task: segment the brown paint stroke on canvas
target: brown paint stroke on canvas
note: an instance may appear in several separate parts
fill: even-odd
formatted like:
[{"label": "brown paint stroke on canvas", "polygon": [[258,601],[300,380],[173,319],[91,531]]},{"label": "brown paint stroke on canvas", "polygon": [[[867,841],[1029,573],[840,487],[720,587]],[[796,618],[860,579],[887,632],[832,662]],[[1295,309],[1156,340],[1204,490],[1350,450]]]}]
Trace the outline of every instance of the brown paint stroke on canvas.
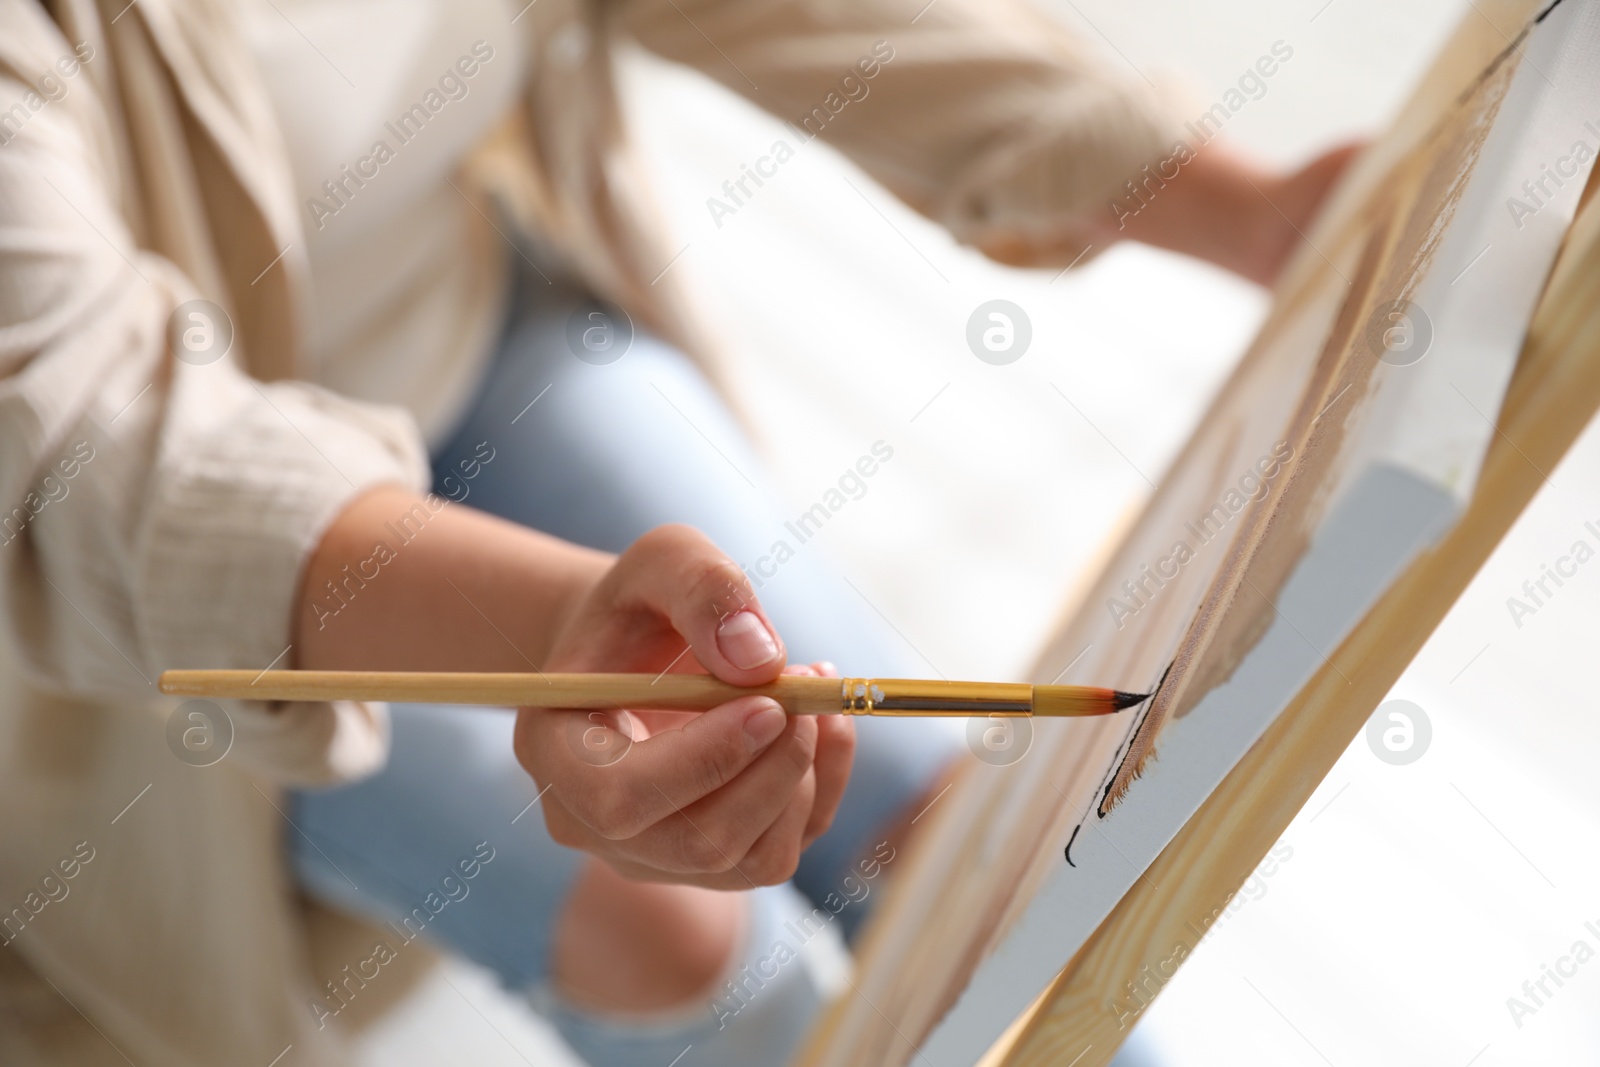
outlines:
[{"label": "brown paint stroke on canvas", "polygon": [[1430,268],[1457,209],[1515,69],[1514,46],[1507,49],[1468,92],[1465,105],[1433,131],[1383,182],[1364,213],[1374,226],[1337,321],[1290,426],[1297,445],[1285,479],[1251,509],[1230,545],[1228,558],[1175,653],[1171,668],[1136,729],[1098,808],[1101,818],[1114,808],[1154,755],[1156,739],[1169,719],[1182,716],[1228,678],[1280,615],[1274,600],[1306,550],[1336,481],[1336,465],[1352,427],[1344,420],[1322,416],[1351,393],[1345,410],[1360,411],[1375,382],[1377,359],[1364,342],[1364,326],[1374,309],[1411,296]]}]

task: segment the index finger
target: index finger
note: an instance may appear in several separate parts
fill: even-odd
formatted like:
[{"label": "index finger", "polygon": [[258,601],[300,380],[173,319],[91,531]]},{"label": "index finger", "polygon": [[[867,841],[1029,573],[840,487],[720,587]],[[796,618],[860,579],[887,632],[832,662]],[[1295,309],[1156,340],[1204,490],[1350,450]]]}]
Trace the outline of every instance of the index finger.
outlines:
[{"label": "index finger", "polygon": [[607,579],[613,608],[642,609],[664,617],[689,644],[699,662],[716,677],[737,685],[757,685],[771,681],[781,673],[785,662],[784,646],[742,570],[704,535],[690,526],[669,526],[655,528],[637,540],[620,557]]}]

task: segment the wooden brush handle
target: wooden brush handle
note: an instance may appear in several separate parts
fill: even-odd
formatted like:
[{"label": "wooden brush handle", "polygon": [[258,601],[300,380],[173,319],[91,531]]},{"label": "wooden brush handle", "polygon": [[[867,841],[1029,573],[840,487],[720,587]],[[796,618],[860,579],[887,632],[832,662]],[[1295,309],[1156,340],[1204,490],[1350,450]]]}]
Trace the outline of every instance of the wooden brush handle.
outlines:
[{"label": "wooden brush handle", "polygon": [[171,670],[162,673],[159,688],[170,695],[288,701],[360,700],[595,709],[622,707],[667,710],[705,710],[740,696],[761,695],[774,699],[791,714],[838,714],[841,710],[841,679],[787,675],[770,684],[751,687],[734,686],[703,674],[609,674],[323,671]]}]

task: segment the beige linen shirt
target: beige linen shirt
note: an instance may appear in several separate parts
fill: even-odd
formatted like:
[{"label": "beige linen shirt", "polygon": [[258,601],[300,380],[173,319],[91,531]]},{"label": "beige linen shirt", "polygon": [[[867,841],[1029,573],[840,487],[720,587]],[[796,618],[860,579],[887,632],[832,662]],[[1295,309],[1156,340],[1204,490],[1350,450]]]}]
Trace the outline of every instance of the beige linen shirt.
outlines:
[{"label": "beige linen shirt", "polygon": [[[425,485],[425,456],[414,420],[400,409],[362,403],[306,381],[307,243],[282,140],[234,7],[220,0],[0,0],[0,942],[0,993],[28,1010],[0,1025],[0,1062],[13,1063],[263,1064],[343,1063],[338,1033],[315,1029],[310,939],[280,855],[282,787],[349,779],[382,765],[387,727],[382,706],[228,704],[234,735],[227,758],[204,768],[179,760],[167,732],[177,703],[154,692],[158,672],[176,666],[264,668],[286,655],[299,569],[324,528],[355,495],[376,484]],[[1142,165],[1170,149],[1170,131],[1143,83],[1108,72],[1072,37],[1020,0],[716,0],[539,0],[520,21],[530,58],[517,116],[455,179],[480,210],[460,215],[489,277],[507,253],[488,220],[497,211],[552,246],[590,285],[716,368],[674,275],[651,284],[670,259],[644,177],[633,164],[611,73],[613,46],[624,38],[699,69],[799,127],[824,108],[827,139],[913,206],[971,243],[1019,233],[1062,245]],[[234,330],[231,349],[211,362],[176,359],[168,328],[177,308],[199,298],[224,308]],[[895,52],[873,79],[869,105],[834,108],[843,80],[881,41]]]}]

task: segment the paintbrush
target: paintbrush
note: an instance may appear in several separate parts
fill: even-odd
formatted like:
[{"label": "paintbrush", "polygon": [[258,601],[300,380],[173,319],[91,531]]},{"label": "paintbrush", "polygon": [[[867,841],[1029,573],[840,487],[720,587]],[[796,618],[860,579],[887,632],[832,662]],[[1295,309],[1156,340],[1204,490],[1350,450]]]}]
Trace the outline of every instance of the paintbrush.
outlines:
[{"label": "paintbrush", "polygon": [[1096,687],[891,679],[838,678],[786,675],[766,685],[739,687],[699,674],[504,673],[253,670],[167,670],[159,678],[160,691],[169,695],[284,701],[359,700],[590,709],[705,710],[744,695],[768,696],[795,715],[1076,717],[1106,715],[1136,705],[1149,696]]}]

